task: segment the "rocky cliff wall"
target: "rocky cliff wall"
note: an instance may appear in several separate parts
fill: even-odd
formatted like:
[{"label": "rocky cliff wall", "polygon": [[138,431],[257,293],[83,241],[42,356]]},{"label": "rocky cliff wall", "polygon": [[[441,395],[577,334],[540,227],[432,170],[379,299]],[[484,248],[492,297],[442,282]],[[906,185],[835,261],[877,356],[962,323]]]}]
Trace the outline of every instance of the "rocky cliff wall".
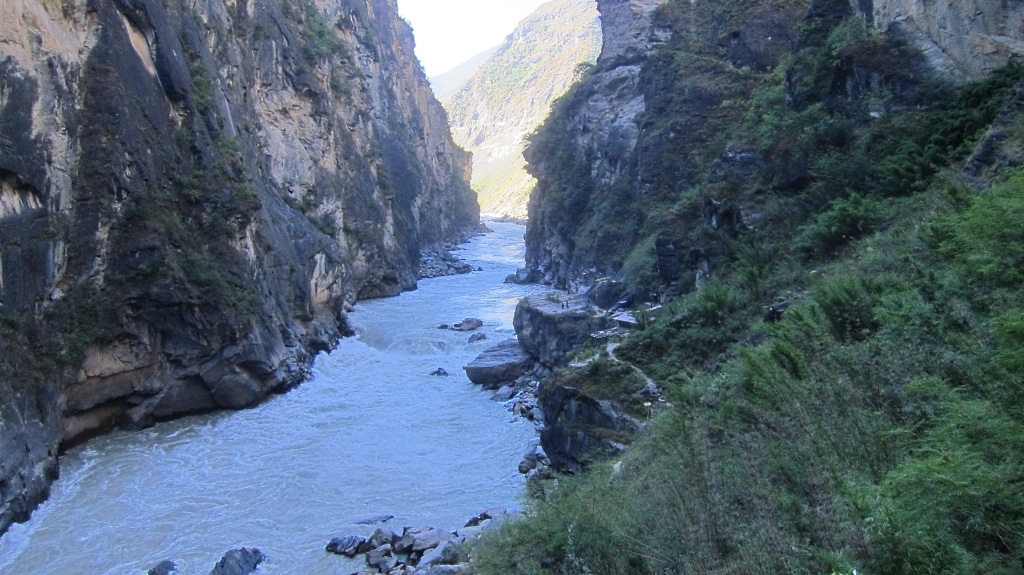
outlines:
[{"label": "rocky cliff wall", "polygon": [[[526,151],[528,169],[539,181],[530,201],[526,259],[534,280],[570,288],[591,284],[597,277],[620,274],[629,265],[632,248],[654,242],[653,231],[672,214],[651,208],[699,183],[709,147],[721,139],[727,125],[743,112],[731,105],[750,94],[752,72],[769,73],[794,44],[796,25],[807,12],[807,3],[780,2],[719,5],[648,1],[604,0],[598,3],[605,43],[596,68],[561,101]],[[660,50],[671,39],[673,50]]]},{"label": "rocky cliff wall", "polygon": [[[70,442],[117,425],[134,427],[200,410],[249,407],[271,392],[286,390],[306,377],[313,357],[347,331],[345,312],[356,299],[393,295],[415,286],[421,250],[455,239],[478,223],[478,207],[468,184],[471,157],[452,143],[445,118],[414,56],[411,30],[398,16],[395,0],[191,0],[10,0],[0,6],[0,310],[5,344],[20,360],[1,362],[2,374],[17,389],[32,390],[38,372],[63,384],[33,411],[6,409],[0,433],[5,444],[29,436],[32,425],[63,430],[43,435],[47,448],[30,450],[42,459],[0,463],[4,486],[27,467],[52,468],[58,441]],[[42,493],[37,488],[0,492],[0,530]],[[35,335],[20,348],[16,339],[28,329]],[[17,368],[35,361],[32,375]]]},{"label": "rocky cliff wall", "polygon": [[946,75],[961,79],[979,78],[1012,61],[1024,57],[1024,4],[999,0],[943,0],[935,1],[913,0],[855,0],[851,1],[862,15],[871,20],[877,29],[893,29],[907,36],[911,43],[924,52],[932,66]]},{"label": "rocky cliff wall", "polygon": [[[634,285],[681,282],[683,291],[691,289],[717,265],[721,243],[710,236],[752,226],[762,216],[755,190],[798,187],[810,181],[806,157],[765,156],[753,140],[768,136],[738,132],[737,126],[755,124],[750,96],[773,81],[775,70],[789,56],[820,59],[806,67],[789,66],[784,105],[793,111],[809,105],[806,89],[825,93],[825,109],[847,108],[854,123],[865,121],[861,110],[871,98],[901,101],[894,106],[911,106],[925,80],[956,81],[978,78],[1019,57],[1024,46],[1023,7],[1006,2],[923,2],[895,0],[837,0],[697,3],[680,0],[600,0],[604,46],[596,68],[560,102],[525,152],[529,172],[539,181],[530,201],[526,257],[531,279],[564,287],[587,286],[602,275],[634,279]],[[815,52],[838,25],[851,32],[857,16],[880,34],[867,34],[859,48],[843,47],[842,31],[831,37],[834,53]],[[813,75],[840,61],[839,71],[830,79]],[[742,189],[748,195],[740,202],[722,203],[721,196],[737,200]]]}]

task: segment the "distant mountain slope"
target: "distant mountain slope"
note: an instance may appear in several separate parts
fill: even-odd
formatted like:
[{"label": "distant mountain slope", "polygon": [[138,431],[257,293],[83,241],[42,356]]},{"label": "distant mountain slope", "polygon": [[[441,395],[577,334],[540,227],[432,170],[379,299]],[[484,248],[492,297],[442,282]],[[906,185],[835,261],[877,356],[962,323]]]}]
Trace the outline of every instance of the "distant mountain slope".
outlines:
[{"label": "distant mountain slope", "polygon": [[459,91],[474,75],[498,50],[502,46],[493,46],[446,72],[428,79],[437,99],[449,98]]},{"label": "distant mountain slope", "polygon": [[454,96],[441,100],[448,112],[453,135],[457,143],[474,153],[473,182],[483,213],[525,219],[527,201],[535,181],[525,171],[525,161],[522,156],[523,139],[543,121],[553,100],[565,93],[575,79],[581,63],[594,63],[600,50],[601,34],[596,3],[591,0],[554,0],[543,5],[523,21],[498,50]]}]

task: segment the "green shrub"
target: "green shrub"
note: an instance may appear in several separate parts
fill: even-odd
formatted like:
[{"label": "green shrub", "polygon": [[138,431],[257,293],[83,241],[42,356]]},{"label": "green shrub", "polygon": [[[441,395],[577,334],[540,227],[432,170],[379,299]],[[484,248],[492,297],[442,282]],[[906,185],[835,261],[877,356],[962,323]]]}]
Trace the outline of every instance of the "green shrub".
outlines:
[{"label": "green shrub", "polygon": [[841,275],[823,280],[814,286],[813,293],[814,299],[823,311],[831,326],[833,335],[837,340],[845,342],[862,341],[871,335],[879,326],[874,310],[877,300],[877,291],[868,279]]},{"label": "green shrub", "polygon": [[1024,471],[1024,427],[1019,419],[1009,417],[989,401],[968,398],[956,390],[944,389],[941,380],[924,380],[909,388],[908,395],[927,394],[934,411],[918,424],[921,433],[908,444],[910,456],[890,473],[880,485],[884,498],[872,523],[880,548],[881,572],[897,574],[1018,573],[1024,552],[1024,485],[1020,480]]},{"label": "green shrub", "polygon": [[818,216],[814,222],[805,227],[795,241],[797,248],[811,255],[825,255],[837,249],[850,241],[861,237],[873,231],[881,222],[885,214],[884,207],[877,201],[869,197],[853,194],[846,198],[841,198],[832,202],[827,209]]},{"label": "green shrub", "polygon": [[728,285],[719,281],[712,281],[697,291],[692,301],[691,314],[698,322],[704,325],[722,325],[740,309],[742,300],[735,290]]},{"label": "green shrub", "polygon": [[935,230],[940,242],[939,251],[963,267],[964,271],[980,281],[1002,287],[1018,287],[1024,280],[1024,192],[1024,171],[1017,170],[1005,181],[994,186],[984,194],[976,198],[966,211],[947,215],[936,222]]},{"label": "green shrub", "polygon": [[736,276],[740,284],[748,293],[752,299],[757,300],[764,296],[768,281],[772,274],[774,266],[778,258],[778,252],[774,247],[759,242],[740,245],[734,255],[736,262]]}]

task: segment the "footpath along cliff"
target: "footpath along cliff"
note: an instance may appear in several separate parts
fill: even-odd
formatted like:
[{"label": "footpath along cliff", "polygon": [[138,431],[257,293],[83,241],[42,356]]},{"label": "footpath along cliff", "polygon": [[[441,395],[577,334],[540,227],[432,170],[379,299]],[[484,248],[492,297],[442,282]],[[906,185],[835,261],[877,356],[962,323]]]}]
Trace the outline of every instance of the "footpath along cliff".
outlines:
[{"label": "footpath along cliff", "polygon": [[463,238],[478,224],[479,210],[469,185],[470,156],[452,142],[445,116],[413,54],[413,36],[393,0],[196,0],[9,0],[0,4],[0,397],[0,531],[25,518],[56,475],[58,447],[117,426],[135,428],[188,413],[249,406],[302,382],[316,353],[331,348],[347,331],[346,312],[357,299],[396,295],[417,285],[421,253]]}]

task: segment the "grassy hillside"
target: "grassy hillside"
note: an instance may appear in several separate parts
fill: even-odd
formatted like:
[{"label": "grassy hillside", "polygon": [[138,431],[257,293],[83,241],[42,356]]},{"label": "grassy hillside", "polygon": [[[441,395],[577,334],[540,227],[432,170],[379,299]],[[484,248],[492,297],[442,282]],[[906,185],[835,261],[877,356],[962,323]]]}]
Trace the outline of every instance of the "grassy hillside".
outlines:
[{"label": "grassy hillside", "polygon": [[[1022,68],[1006,68],[979,82],[955,88],[931,82],[919,73],[917,56],[895,39],[866,30],[858,18],[804,21],[793,53],[772,72],[727,71],[748,78],[749,95],[728,104],[739,109],[719,139],[709,141],[699,184],[678,194],[652,197],[637,221],[643,231],[622,256],[637,293],[661,289],[654,238],[669,236],[683,245],[703,245],[717,254],[709,281],[672,298],[647,329],[629,338],[616,352],[668,388],[672,403],[659,411],[613,472],[611,462],[594,462],[587,473],[535,488],[526,518],[493,534],[475,550],[475,573],[600,573],[1011,574],[1024,570],[1024,219],[1024,129]],[[693,45],[677,40],[647,61],[647,72],[658,78],[671,74],[668,64],[693,61]],[[710,200],[720,215],[744,205],[749,225],[714,226],[703,217]],[[722,168],[735,149],[758,159],[750,172]],[[665,106],[647,120],[653,125],[681,122],[686,110]],[[668,26],[689,26],[682,1],[660,11]],[[558,147],[558,132],[541,132],[542,145]],[[772,305],[788,309],[768,323],[764,312]],[[678,162],[665,162],[666,177],[677,174]]]}]

